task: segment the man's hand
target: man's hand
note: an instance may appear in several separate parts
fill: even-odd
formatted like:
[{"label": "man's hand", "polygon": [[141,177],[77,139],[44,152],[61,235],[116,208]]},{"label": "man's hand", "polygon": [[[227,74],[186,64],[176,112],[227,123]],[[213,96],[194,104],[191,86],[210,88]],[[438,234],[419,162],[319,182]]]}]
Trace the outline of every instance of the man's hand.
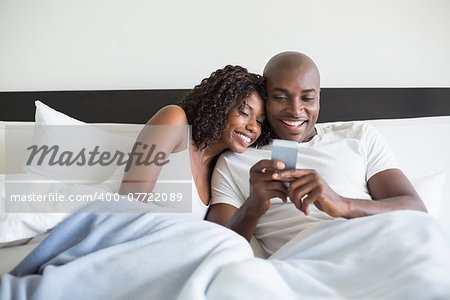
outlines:
[{"label": "man's hand", "polygon": [[283,161],[273,160],[261,160],[250,169],[250,192],[249,197],[245,203],[247,213],[250,213],[258,217],[264,215],[270,207],[270,199],[276,197],[280,198],[286,203],[288,190],[281,180],[275,180],[273,176],[275,175],[277,170],[281,170],[285,167]]},{"label": "man's hand", "polygon": [[303,169],[294,169],[280,172],[273,174],[273,178],[277,179],[277,180],[290,182],[289,192],[288,193],[290,200],[294,203],[296,207],[307,215],[309,214],[309,204],[314,203],[317,208],[333,217],[346,217],[349,211],[349,203],[346,198],[340,196],[332,189],[329,186],[315,170]]},{"label": "man's hand", "polygon": [[273,178],[274,173],[284,169],[284,163],[276,160],[261,160],[250,169],[250,190],[249,197],[239,209],[231,205],[222,203],[212,205],[209,210],[207,216],[208,220],[224,225],[243,236],[250,242],[260,217],[265,214],[270,207],[270,198],[280,197],[286,203],[288,189],[282,182]]}]

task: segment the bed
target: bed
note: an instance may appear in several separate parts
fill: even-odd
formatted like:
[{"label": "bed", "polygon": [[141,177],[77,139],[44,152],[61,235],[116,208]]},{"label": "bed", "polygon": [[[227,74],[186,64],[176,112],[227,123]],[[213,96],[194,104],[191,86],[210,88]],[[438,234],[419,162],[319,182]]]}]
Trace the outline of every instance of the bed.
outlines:
[{"label": "bed", "polygon": [[[200,230],[198,223],[180,218],[164,219],[160,213],[144,221],[136,216],[118,220],[70,219],[65,228],[79,228],[63,241],[73,249],[72,256],[78,258],[73,270],[56,272],[48,276],[42,286],[60,286],[52,290],[56,298],[66,295],[67,287],[60,277],[78,282],[82,268],[94,273],[89,275],[83,274],[87,281],[106,265],[93,268],[96,258],[80,250],[83,239],[96,244],[96,250],[109,251],[128,245],[127,251],[135,251],[140,259],[131,261],[128,270],[133,270],[133,276],[148,277],[145,282],[137,281],[114,296],[125,295],[137,298],[152,295],[156,298],[240,298],[250,292],[253,297],[298,298],[298,289],[304,290],[306,298],[351,298],[356,297],[395,298],[400,295],[414,297],[430,295],[407,283],[405,278],[393,279],[390,286],[371,286],[357,291],[349,281],[360,280],[360,286],[369,285],[376,277],[367,276],[368,270],[336,280],[340,275],[332,268],[328,269],[317,262],[317,270],[329,270],[328,286],[317,280],[313,271],[279,276],[287,266],[285,262],[293,259],[292,251],[305,253],[315,250],[328,258],[338,253],[340,230],[327,235],[313,235],[308,243],[300,243],[267,259],[256,241],[252,241],[252,248],[232,233],[211,224]],[[378,129],[391,147],[405,173],[410,179],[424,201],[431,216],[437,221],[433,230],[441,231],[448,238],[435,243],[449,245],[450,219],[450,123],[450,88],[324,88],[321,92],[321,110],[319,122],[368,122]],[[146,120],[162,106],[178,102],[188,90],[134,90],[130,91],[61,91],[39,92],[0,92],[0,139],[1,143],[0,172],[8,174],[1,177],[3,198],[5,202],[5,182],[23,172],[25,149],[33,135],[35,121],[47,123],[76,125],[77,120],[98,125],[107,124],[107,130],[124,135],[124,147],[136,137]],[[0,270],[2,274],[10,271],[43,240],[56,225],[72,213],[64,213],[51,217],[30,213],[14,218],[2,213],[0,228],[3,240],[0,241]],[[156,239],[152,240],[136,234],[115,234],[111,241],[97,240],[85,232],[90,225],[110,223],[113,228],[119,224],[134,224],[132,228]],[[182,248],[184,253],[189,252],[184,259],[161,260],[154,275],[150,276],[141,267],[143,258],[173,251]],[[76,192],[93,189],[115,191],[121,174],[114,171],[107,175],[109,185],[102,182],[78,186]],[[99,280],[88,288],[88,298],[106,297],[110,281]],[[50,260],[61,259],[61,254],[50,240],[48,248],[33,259],[44,264]],[[378,235],[389,231],[383,227],[365,227],[361,224],[353,234],[358,237],[362,230]],[[168,236],[145,228],[142,224],[152,224],[153,229],[159,226],[180,231]],[[450,274],[437,272],[432,274],[438,282],[450,283]],[[435,247],[434,242],[429,245],[436,257],[444,257],[445,247]],[[293,280],[290,276],[299,276],[305,284],[296,289],[292,289]],[[394,228],[405,230],[406,223],[396,222],[395,213],[391,220]],[[44,103],[38,117],[35,104],[36,99]],[[325,242],[331,234],[338,241],[333,245]],[[143,283],[158,286],[150,291],[142,288]],[[393,276],[394,269],[386,268],[384,276]],[[376,245],[360,244],[361,249],[365,251]],[[196,251],[195,244],[206,244],[205,249]],[[256,292],[257,280],[265,282],[260,290]],[[447,295],[448,290],[441,290],[432,295]],[[399,242],[407,242],[411,238],[406,235]],[[444,267],[449,262],[444,259],[438,262]],[[142,243],[130,244],[131,237]],[[74,292],[71,297],[82,296],[83,293]],[[311,263],[311,258],[293,257],[297,260],[307,259]],[[111,258],[125,259],[111,254]],[[267,278],[261,278],[261,274],[267,274]],[[405,219],[418,216],[407,215]],[[246,289],[242,282],[251,287]],[[336,256],[341,261],[344,256]],[[43,292],[42,297],[50,295]],[[428,261],[422,258],[422,264]]]}]

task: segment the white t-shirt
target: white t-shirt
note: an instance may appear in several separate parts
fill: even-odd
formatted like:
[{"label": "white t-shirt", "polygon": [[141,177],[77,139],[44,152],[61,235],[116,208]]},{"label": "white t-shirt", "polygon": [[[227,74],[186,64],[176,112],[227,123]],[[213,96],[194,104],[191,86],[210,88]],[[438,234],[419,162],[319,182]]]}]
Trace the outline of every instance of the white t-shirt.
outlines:
[{"label": "white t-shirt", "polygon": [[[333,190],[341,196],[362,199],[371,199],[367,186],[369,178],[379,172],[387,169],[398,168],[397,164],[387,144],[378,132],[368,124],[359,122],[316,124],[317,134],[310,142],[298,143],[297,169],[315,169]],[[225,153],[218,159],[212,179],[212,204],[226,203],[239,208],[249,196],[249,169],[261,159],[271,159],[271,144],[258,149],[249,148],[242,154],[234,153],[230,151]],[[289,201],[285,203],[275,197],[271,202],[271,207],[266,214],[261,217],[255,231],[255,237],[261,241],[264,249],[268,254],[272,254],[301,231],[318,222],[325,224],[336,219],[317,209],[314,205],[310,205],[310,215],[306,216]]]}]

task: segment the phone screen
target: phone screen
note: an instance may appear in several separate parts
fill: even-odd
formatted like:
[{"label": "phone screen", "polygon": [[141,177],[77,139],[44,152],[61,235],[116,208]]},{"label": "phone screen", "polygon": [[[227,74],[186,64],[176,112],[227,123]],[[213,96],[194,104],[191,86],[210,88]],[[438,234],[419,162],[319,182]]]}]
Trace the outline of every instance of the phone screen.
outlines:
[{"label": "phone screen", "polygon": [[[282,160],[285,164],[285,170],[294,169],[296,168],[297,157],[298,153],[297,142],[293,141],[274,139],[272,146],[272,154],[271,158],[277,160]],[[285,186],[289,186],[289,182],[284,182]]]}]

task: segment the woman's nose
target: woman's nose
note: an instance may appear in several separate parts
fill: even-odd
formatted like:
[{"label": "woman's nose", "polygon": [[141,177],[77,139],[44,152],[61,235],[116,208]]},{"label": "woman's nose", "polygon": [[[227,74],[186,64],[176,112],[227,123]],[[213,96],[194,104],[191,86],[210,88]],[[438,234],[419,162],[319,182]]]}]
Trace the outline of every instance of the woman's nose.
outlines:
[{"label": "woman's nose", "polygon": [[255,118],[251,118],[248,122],[246,126],[246,129],[252,132],[256,132],[257,130],[257,126],[258,128],[257,122]]}]

